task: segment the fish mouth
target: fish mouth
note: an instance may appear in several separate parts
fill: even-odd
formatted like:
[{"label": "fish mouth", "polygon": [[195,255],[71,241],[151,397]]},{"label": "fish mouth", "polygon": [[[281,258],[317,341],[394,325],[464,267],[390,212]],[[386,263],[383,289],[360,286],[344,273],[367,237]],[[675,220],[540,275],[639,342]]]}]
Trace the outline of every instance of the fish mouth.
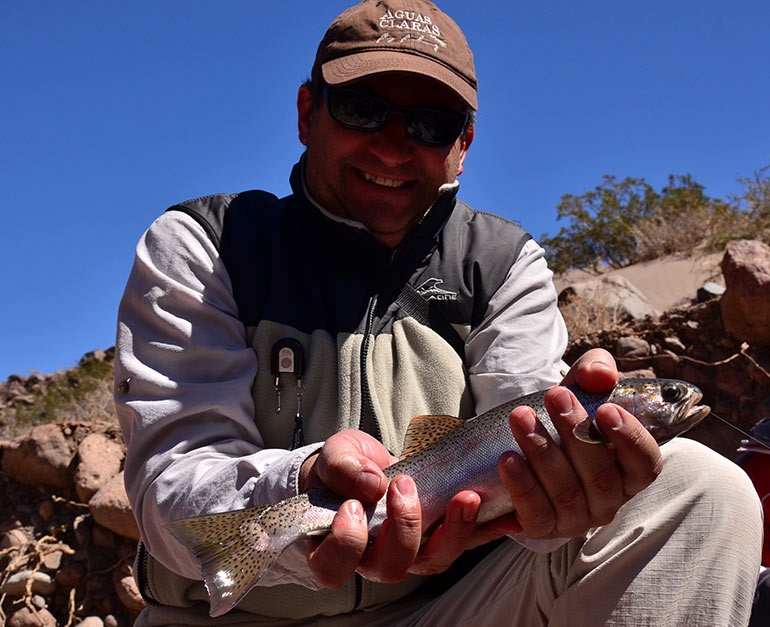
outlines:
[{"label": "fish mouth", "polygon": [[711,411],[709,406],[705,405],[701,405],[699,406],[695,406],[690,408],[686,414],[685,421],[689,423],[689,428],[693,427],[703,420]]},{"label": "fish mouth", "polygon": [[683,413],[684,419],[683,417],[682,423],[686,424],[685,430],[688,430],[700,423],[711,411],[709,405],[696,405],[703,399],[703,395],[699,390],[693,394],[689,400],[688,406]]}]

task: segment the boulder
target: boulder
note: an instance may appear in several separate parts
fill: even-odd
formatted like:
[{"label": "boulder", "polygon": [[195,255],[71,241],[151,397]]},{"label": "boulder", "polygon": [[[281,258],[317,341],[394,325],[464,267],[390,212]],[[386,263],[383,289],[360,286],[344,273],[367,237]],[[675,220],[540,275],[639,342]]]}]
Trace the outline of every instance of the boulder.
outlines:
[{"label": "boulder", "polygon": [[56,588],[56,584],[52,577],[48,574],[40,571],[35,572],[31,570],[22,570],[11,575],[5,580],[0,588],[0,592],[11,597],[21,597],[25,594],[28,581],[31,580],[31,592],[34,594],[51,594]]},{"label": "boulder", "polygon": [[56,618],[46,609],[37,610],[36,612],[25,606],[16,611],[8,620],[8,627],[56,627],[57,623]]},{"label": "boulder", "polygon": [[712,299],[717,298],[723,295],[725,291],[725,287],[714,282],[709,281],[700,286],[697,291],[696,298],[697,302],[705,302]]},{"label": "boulder", "polygon": [[606,309],[614,313],[618,320],[644,318],[648,316],[654,317],[659,314],[649,303],[642,292],[624,277],[613,275],[606,275],[573,283],[564,290],[560,295],[561,302],[579,299],[584,302],[591,303],[594,307]]},{"label": "boulder", "polygon": [[726,331],[738,340],[770,347],[770,247],[759,241],[741,240],[728,243],[721,265],[726,285],[726,290],[720,301],[722,317]]},{"label": "boulder", "polygon": [[121,445],[100,433],[92,433],[81,442],[78,448],[78,463],[74,479],[76,491],[79,499],[84,503],[88,503],[92,496],[120,471],[124,453]]},{"label": "boulder", "polygon": [[650,343],[641,337],[631,335],[621,337],[616,341],[615,348],[615,355],[619,357],[636,358],[647,357],[652,354],[652,349]]},{"label": "boulder", "polygon": [[95,522],[121,536],[134,540],[139,540],[139,531],[125,490],[123,472],[116,475],[95,494],[88,503]]},{"label": "boulder", "polygon": [[124,565],[120,568],[115,570],[112,575],[113,585],[122,604],[131,611],[139,612],[146,607],[146,603],[139,592],[136,582],[128,565]]},{"label": "boulder", "polygon": [[76,452],[74,442],[65,436],[62,426],[57,424],[46,424],[34,428],[29,435],[13,443],[2,452],[2,470],[19,483],[33,486],[43,484],[67,489],[71,484],[71,473],[70,468]]}]

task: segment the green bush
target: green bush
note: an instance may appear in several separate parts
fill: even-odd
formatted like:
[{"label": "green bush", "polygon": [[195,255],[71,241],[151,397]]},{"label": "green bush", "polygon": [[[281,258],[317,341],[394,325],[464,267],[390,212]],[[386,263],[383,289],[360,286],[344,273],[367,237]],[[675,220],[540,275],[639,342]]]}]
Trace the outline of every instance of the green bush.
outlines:
[{"label": "green bush", "polygon": [[601,184],[579,196],[566,193],[557,207],[559,220],[567,219],[570,226],[562,227],[555,237],[542,236],[540,241],[546,250],[550,265],[557,273],[572,268],[591,268],[603,264],[617,268],[671,254],[690,254],[697,248],[718,249],[731,239],[746,237],[770,240],[770,165],[755,172],[753,177],[738,180],[745,187],[742,194],[730,200],[714,199],[705,194],[704,187],[688,175],[669,175],[667,184],[658,192],[642,178],[628,177],[620,181],[611,175],[604,175]]}]

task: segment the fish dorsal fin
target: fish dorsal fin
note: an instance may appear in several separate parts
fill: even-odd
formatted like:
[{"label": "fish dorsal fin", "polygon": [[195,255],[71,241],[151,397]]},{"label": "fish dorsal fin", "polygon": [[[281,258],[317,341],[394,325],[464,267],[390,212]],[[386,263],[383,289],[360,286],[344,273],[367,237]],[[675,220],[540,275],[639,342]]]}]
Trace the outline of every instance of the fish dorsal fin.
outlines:
[{"label": "fish dorsal fin", "polygon": [[599,430],[590,418],[586,418],[575,426],[573,429],[573,435],[579,440],[587,443],[596,444],[601,444],[606,442]]},{"label": "fish dorsal fin", "polygon": [[404,445],[401,455],[401,459],[414,454],[422,450],[454,430],[465,421],[455,417],[444,415],[422,415],[414,418],[410,423],[405,434]]}]

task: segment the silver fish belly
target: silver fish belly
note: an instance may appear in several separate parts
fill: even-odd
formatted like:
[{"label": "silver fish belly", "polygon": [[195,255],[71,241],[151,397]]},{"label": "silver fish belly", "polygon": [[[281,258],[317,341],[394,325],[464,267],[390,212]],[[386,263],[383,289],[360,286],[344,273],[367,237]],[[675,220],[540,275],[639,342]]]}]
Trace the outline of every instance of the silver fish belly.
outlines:
[{"label": "silver fish belly", "polygon": [[[452,497],[462,490],[474,490],[481,498],[479,520],[480,524],[514,510],[513,505],[497,473],[497,461],[501,454],[510,450],[522,453],[509,428],[508,417],[514,408],[525,405],[531,407],[555,441],[560,440],[545,408],[545,390],[501,405],[467,421],[445,416],[422,416],[414,419],[406,434],[402,459],[384,470],[387,479],[406,473],[414,478],[420,499],[424,533],[441,520]],[[277,503],[241,510],[182,519],[165,525],[175,537],[192,551],[201,563],[203,579],[210,595],[210,616],[220,616],[233,608],[258,581],[286,548],[299,540],[328,533],[335,514],[345,499],[326,491],[310,491]],[[623,379],[610,393],[590,394],[576,387],[571,388],[590,417],[573,431],[578,439],[601,443],[597,428],[592,427],[596,409],[605,402],[616,403],[634,414],[661,443],[694,426],[709,413],[709,407],[696,404],[703,398],[699,389],[686,382],[667,379]],[[385,497],[367,509],[370,536],[375,536],[386,516]]]}]

